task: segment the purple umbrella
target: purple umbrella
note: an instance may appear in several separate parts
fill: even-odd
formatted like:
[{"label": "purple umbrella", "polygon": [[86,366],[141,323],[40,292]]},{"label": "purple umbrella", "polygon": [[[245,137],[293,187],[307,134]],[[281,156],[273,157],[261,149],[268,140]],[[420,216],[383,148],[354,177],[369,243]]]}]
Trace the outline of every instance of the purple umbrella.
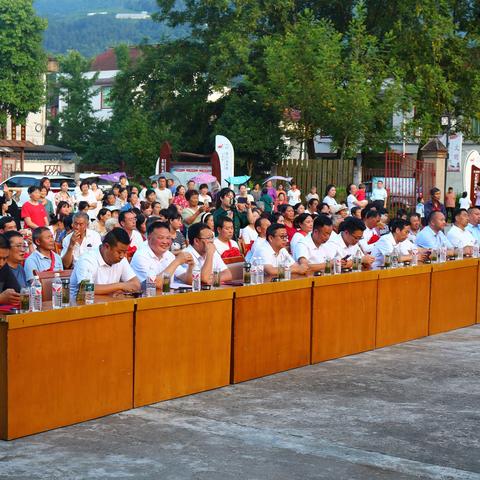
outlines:
[{"label": "purple umbrella", "polygon": [[194,183],[199,184],[206,183],[206,184],[215,182],[218,181],[216,177],[208,173],[201,173],[191,178],[190,180],[196,182]]},{"label": "purple umbrella", "polygon": [[100,175],[99,178],[113,183],[119,183],[121,175],[126,176],[127,176],[125,172],[114,172],[116,173]]}]

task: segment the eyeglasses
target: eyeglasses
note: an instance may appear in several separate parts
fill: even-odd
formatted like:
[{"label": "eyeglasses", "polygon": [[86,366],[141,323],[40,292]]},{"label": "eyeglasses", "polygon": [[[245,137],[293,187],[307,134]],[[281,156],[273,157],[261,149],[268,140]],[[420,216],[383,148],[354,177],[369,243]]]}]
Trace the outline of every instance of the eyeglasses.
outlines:
[{"label": "eyeglasses", "polygon": [[356,236],[352,234],[350,234],[351,237],[357,241],[359,241],[363,239],[363,235],[361,236]]},{"label": "eyeglasses", "polygon": [[275,235],[275,237],[277,237],[283,240],[288,240],[288,235]]},{"label": "eyeglasses", "polygon": [[212,235],[213,236],[205,237],[197,237],[201,240],[212,241],[214,240],[214,236]]}]

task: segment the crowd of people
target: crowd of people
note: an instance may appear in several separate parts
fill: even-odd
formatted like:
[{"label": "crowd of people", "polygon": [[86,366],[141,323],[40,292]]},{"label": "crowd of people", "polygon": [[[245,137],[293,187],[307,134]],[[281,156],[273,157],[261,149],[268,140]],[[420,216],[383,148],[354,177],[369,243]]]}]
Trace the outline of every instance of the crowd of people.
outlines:
[{"label": "crowd of people", "polygon": [[[349,184],[345,203],[337,201],[336,185],[327,185],[322,199],[314,186],[305,197],[296,184],[273,186],[272,182],[257,184],[249,191],[246,185],[241,185],[236,193],[228,187],[212,193],[206,184],[197,185],[192,181],[183,187],[162,176],[153,182],[140,182],[140,186],[130,185],[126,176],[105,193],[95,182],[81,181],[72,196],[65,181],[58,193],[51,192],[49,178],[43,178],[40,185],[28,188],[30,198],[20,209],[16,206],[15,192],[6,188],[1,198],[2,214],[0,222],[0,304],[18,304],[20,290],[28,286],[37,272],[71,270],[71,291],[74,296],[83,280],[93,281],[97,294],[120,294],[142,291],[148,278],[152,278],[160,289],[165,275],[184,286],[191,285],[197,270],[203,285],[211,285],[215,273],[223,284],[232,281],[231,262],[263,266],[266,275],[277,278],[286,268],[294,275],[322,274],[338,267],[338,273],[356,268],[367,269],[385,267],[391,257],[402,263],[429,262],[444,253],[444,258],[478,254],[480,239],[480,205],[446,206],[440,202],[440,191],[434,188],[428,201],[409,212],[400,209],[392,219],[387,209],[388,193],[382,182],[378,181],[368,199],[364,185]],[[447,211],[453,224],[445,234]]]}]

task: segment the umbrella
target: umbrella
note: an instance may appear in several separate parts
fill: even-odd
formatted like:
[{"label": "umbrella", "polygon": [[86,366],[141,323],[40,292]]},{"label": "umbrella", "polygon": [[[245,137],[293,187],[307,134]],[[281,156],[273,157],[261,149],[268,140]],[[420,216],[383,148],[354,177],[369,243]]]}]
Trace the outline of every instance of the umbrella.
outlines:
[{"label": "umbrella", "polygon": [[197,184],[201,184],[206,183],[204,184],[212,183],[217,181],[216,177],[208,173],[200,173],[190,179],[190,180],[195,182]]},{"label": "umbrella", "polygon": [[167,172],[162,172],[162,173],[155,175],[153,175],[149,177],[151,181],[159,181],[157,180],[161,177],[167,178],[165,179],[170,179],[174,181],[174,184],[179,185],[181,184],[181,182],[178,178],[178,177],[171,173]]},{"label": "umbrella", "polygon": [[272,176],[268,178],[262,183],[264,184],[268,182],[269,181],[280,180],[288,182],[292,182],[290,181],[294,178],[292,177],[274,176]]},{"label": "umbrella", "polygon": [[102,181],[103,180],[114,183],[119,183],[120,181],[120,177],[123,176],[127,176],[125,172],[114,172],[116,173],[100,175],[99,177]]},{"label": "umbrella", "polygon": [[244,175],[244,176],[229,177],[224,180],[229,184],[236,185],[241,185],[247,182],[251,177],[249,176]]}]

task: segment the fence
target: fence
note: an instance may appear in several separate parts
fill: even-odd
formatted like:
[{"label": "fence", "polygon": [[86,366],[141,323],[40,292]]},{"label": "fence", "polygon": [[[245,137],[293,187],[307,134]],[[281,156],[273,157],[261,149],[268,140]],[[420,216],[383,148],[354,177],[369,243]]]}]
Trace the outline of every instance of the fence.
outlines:
[{"label": "fence", "polygon": [[354,160],[327,159],[324,158],[320,159],[306,159],[302,160],[294,159],[286,159],[277,165],[277,175],[289,177],[292,177],[305,196],[312,186],[316,186],[320,197],[323,198],[323,194],[327,185],[331,183],[341,187],[345,187],[353,181]]}]

